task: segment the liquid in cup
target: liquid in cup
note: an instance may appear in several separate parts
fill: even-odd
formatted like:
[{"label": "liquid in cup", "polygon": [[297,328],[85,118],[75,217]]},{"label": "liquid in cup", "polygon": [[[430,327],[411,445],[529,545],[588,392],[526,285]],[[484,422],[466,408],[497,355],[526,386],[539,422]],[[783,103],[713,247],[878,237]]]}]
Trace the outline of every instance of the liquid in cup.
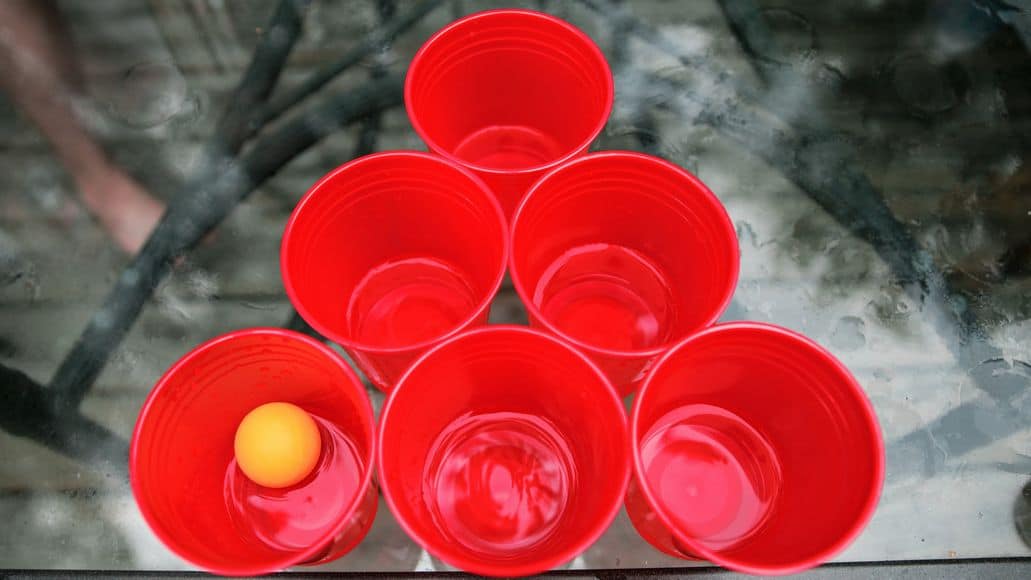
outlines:
[{"label": "liquid in cup", "polygon": [[488,326],[454,336],[424,355],[406,373],[385,404],[380,423],[381,451],[378,464],[385,498],[402,527],[416,542],[444,562],[473,573],[497,576],[518,576],[538,573],[570,561],[596,540],[614,518],[625,490],[628,456],[624,409],[616,393],[600,371],[577,351],[549,336],[526,327]]},{"label": "liquid in cup", "polygon": [[719,199],[698,179],[673,163],[640,153],[613,151],[588,154],[559,166],[536,183],[521,204],[512,223],[511,273],[513,284],[527,308],[531,325],[543,328],[574,344],[597,363],[624,396],[634,390],[651,363],[674,342],[714,323],[729,303],[739,275],[739,249],[733,226]]},{"label": "liquid in cup", "polygon": [[874,511],[883,480],[884,452],[876,417],[864,393],[846,368],[829,353],[802,335],[762,322],[718,324],[677,344],[653,366],[635,401],[630,422],[635,472],[625,500],[628,514],[638,532],[654,546],[672,556],[706,559],[734,570],[754,574],[785,574],[799,572],[830,559],[858,535]]},{"label": "liquid in cup", "polygon": [[440,157],[421,152],[393,151],[364,156],[345,164],[319,180],[298,204],[287,223],[281,248],[281,270],[287,294],[300,315],[318,332],[342,346],[377,387],[388,392],[404,370],[425,350],[459,330],[486,323],[490,304],[501,283],[507,259],[507,226],[497,202],[481,180],[464,169]]}]

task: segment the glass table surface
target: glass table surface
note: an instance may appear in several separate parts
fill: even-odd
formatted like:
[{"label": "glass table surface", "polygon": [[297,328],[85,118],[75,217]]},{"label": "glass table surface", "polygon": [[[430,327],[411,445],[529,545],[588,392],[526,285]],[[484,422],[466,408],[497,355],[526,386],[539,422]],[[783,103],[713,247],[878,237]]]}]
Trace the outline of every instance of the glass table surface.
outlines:
[{"label": "glass table surface", "polygon": [[[697,174],[727,206],[742,248],[740,282],[724,320],[767,320],[802,332],[826,346],[852,370],[876,409],[886,444],[886,482],[872,522],[837,562],[1030,556],[1031,525],[1031,7],[1025,2],[699,0],[508,2],[553,13],[584,29],[606,53],[615,77],[615,105],[608,125],[592,148],[639,150],[663,156]],[[0,14],[0,341],[0,569],[189,570],[144,524],[128,487],[124,454],[140,406],[159,375],[191,347],[217,334],[248,326],[300,326],[280,283],[278,248],[284,222],[297,200],[319,176],[361,152],[423,148],[400,104],[399,80],[415,51],[432,32],[461,15],[502,3],[465,0],[310,2],[64,0],[52,3],[8,3]],[[351,554],[314,571],[418,571],[447,569],[405,536],[382,500],[371,534]],[[602,538],[569,565],[573,570],[694,566],[663,555],[639,538],[622,512]],[[492,305],[491,321],[525,323],[525,312],[508,281]],[[135,259],[164,203],[179,214]],[[383,395],[368,388],[378,413]]]}]

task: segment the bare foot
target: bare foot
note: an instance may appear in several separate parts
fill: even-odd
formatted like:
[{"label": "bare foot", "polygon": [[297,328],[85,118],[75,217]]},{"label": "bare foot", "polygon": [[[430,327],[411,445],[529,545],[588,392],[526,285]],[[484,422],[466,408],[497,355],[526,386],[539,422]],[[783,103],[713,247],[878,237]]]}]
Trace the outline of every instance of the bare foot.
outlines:
[{"label": "bare foot", "polygon": [[145,242],[161,217],[165,209],[165,204],[156,199],[137,182],[117,167],[111,167],[104,170],[92,172],[89,177],[81,179],[78,184],[84,204],[119,246],[130,255],[135,255]]}]

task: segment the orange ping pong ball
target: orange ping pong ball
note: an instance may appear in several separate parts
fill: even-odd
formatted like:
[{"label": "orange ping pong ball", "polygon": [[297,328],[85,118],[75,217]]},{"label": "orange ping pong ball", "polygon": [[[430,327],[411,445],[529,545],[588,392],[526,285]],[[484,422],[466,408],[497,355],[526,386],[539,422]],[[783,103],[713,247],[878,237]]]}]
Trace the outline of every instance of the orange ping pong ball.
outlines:
[{"label": "orange ping pong ball", "polygon": [[317,463],[321,452],[321,439],[318,427],[310,415],[298,406],[283,402],[274,402],[261,405],[248,413],[241,422],[235,434],[234,449],[237,464],[246,476],[254,482],[265,487],[278,488],[288,487],[299,482],[309,475]]}]

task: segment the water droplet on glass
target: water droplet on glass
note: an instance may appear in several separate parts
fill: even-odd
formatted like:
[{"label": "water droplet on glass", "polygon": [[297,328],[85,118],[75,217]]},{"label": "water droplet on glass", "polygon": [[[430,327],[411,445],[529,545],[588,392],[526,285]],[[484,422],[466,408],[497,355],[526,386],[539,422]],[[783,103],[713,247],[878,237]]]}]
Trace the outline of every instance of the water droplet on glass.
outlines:
[{"label": "water droplet on glass", "polygon": [[168,62],[143,62],[135,65],[128,69],[123,76],[120,88],[109,100],[109,108],[112,115],[122,122],[132,127],[143,129],[155,127],[164,124],[181,113],[192,110],[195,104],[189,93],[186,81],[175,65]]},{"label": "water droplet on glass", "polygon": [[755,46],[760,55],[776,62],[787,63],[813,48],[815,44],[813,26],[805,17],[794,11],[783,8],[767,8],[760,11],[759,16],[746,23],[746,27],[753,27],[764,26],[768,31],[771,42],[762,46]]},{"label": "water droplet on glass", "polygon": [[845,316],[838,320],[832,333],[830,340],[831,344],[837,349],[843,351],[851,351],[859,349],[866,345],[866,338],[864,333],[865,327],[865,322],[860,318],[853,316]]},{"label": "water droplet on glass", "polygon": [[753,248],[758,248],[759,246],[757,235],[752,226],[748,222],[740,221],[736,225],[736,231],[739,242],[743,247],[746,243]]},{"label": "water droplet on glass", "polygon": [[882,322],[895,324],[903,322],[908,319],[914,309],[901,287],[893,284],[882,286],[881,293],[868,303],[865,310],[866,314]]},{"label": "water droplet on glass", "polygon": [[956,106],[960,98],[960,92],[956,75],[945,66],[933,62],[923,54],[914,53],[901,56],[892,64],[891,81],[895,91],[901,101],[911,108],[914,112],[922,114],[938,114],[949,110]]},{"label": "water droplet on glass", "polygon": [[949,305],[953,312],[958,315],[962,315],[966,311],[968,304],[966,299],[962,296],[956,295],[951,295],[948,300]]}]

